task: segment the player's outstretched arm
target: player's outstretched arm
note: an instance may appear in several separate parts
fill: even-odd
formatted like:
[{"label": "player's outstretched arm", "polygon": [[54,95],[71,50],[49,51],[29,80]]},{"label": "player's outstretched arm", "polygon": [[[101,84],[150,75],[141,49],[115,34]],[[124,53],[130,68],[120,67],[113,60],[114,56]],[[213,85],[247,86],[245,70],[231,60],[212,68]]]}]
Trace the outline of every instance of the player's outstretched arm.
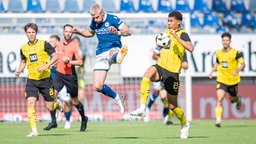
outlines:
[{"label": "player's outstretched arm", "polygon": [[95,34],[95,32],[89,29],[84,30],[82,31],[77,28],[73,28],[73,31],[72,32],[76,34],[78,34],[84,37],[93,37]]}]

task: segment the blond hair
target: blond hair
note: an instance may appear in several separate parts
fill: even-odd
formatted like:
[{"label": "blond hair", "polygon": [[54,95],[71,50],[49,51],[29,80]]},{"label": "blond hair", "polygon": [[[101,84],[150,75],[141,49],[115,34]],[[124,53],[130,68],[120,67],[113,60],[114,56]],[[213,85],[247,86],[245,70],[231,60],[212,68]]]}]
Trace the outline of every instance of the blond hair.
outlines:
[{"label": "blond hair", "polygon": [[102,10],[100,5],[96,3],[92,5],[90,9],[90,14],[94,15],[95,14],[100,13]]}]

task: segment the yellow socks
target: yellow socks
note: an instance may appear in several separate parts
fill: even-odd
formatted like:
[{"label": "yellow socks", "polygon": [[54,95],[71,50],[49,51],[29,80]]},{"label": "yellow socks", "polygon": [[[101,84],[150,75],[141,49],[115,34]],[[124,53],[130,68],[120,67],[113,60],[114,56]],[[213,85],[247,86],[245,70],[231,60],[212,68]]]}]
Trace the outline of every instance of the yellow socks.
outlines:
[{"label": "yellow socks", "polygon": [[32,129],[35,128],[36,130],[36,115],[35,108],[27,108],[28,117],[30,125]]},{"label": "yellow socks", "polygon": [[168,119],[171,120],[173,116],[173,112],[174,113],[170,108],[169,110],[169,115]]},{"label": "yellow socks", "polygon": [[221,106],[217,106],[216,105],[215,110],[216,119],[219,119],[220,120],[222,116],[222,111],[223,111]]},{"label": "yellow socks", "polygon": [[145,77],[143,77],[142,80],[140,88],[140,103],[146,105],[150,89],[150,79],[149,79]]},{"label": "yellow socks", "polygon": [[58,101],[55,99],[53,103],[54,103],[54,110],[57,109],[58,105]]},{"label": "yellow socks", "polygon": [[168,107],[168,103],[167,99],[161,99],[162,103],[163,103],[164,107]]},{"label": "yellow socks", "polygon": [[174,109],[173,112],[180,121],[181,122],[181,126],[184,126],[186,124],[186,120],[183,109],[180,107],[178,107]]}]

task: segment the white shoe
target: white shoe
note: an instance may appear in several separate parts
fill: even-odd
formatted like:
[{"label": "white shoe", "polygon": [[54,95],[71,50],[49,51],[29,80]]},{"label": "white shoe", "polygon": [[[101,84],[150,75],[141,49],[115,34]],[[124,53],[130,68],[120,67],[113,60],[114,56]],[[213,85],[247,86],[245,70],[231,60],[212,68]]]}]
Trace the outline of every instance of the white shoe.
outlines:
[{"label": "white shoe", "polygon": [[221,120],[216,120],[215,126],[217,127],[221,127]]},{"label": "white shoe", "polygon": [[145,111],[140,109],[140,108],[137,109],[131,112],[130,113],[131,116],[140,116],[145,117],[146,115]]},{"label": "white shoe", "polygon": [[38,132],[35,132],[33,131],[29,133],[26,137],[35,137],[39,135]]},{"label": "white shoe", "polygon": [[189,135],[189,132],[190,124],[187,120],[187,123],[183,126],[181,127],[181,131],[180,138],[183,139],[187,139]]},{"label": "white shoe", "polygon": [[167,124],[167,123],[169,119],[169,115],[166,115],[164,118],[164,119],[163,123],[166,124]]},{"label": "white shoe", "polygon": [[66,121],[65,124],[64,129],[70,129],[71,127],[71,123],[68,121]]},{"label": "white shoe", "polygon": [[144,122],[149,122],[149,112],[150,112],[149,108],[146,108],[145,115],[144,119],[143,117]]},{"label": "white shoe", "polygon": [[62,103],[59,99],[57,99],[58,105],[57,109],[61,112],[65,111],[64,110],[64,107]]},{"label": "white shoe", "polygon": [[117,100],[118,106],[119,104],[121,114],[123,114],[125,111],[125,103],[124,105],[125,96],[121,94],[120,93],[119,98],[121,99]]},{"label": "white shoe", "polygon": [[125,44],[120,50],[117,56],[117,58],[116,62],[119,64],[121,64],[128,51],[128,48]]}]

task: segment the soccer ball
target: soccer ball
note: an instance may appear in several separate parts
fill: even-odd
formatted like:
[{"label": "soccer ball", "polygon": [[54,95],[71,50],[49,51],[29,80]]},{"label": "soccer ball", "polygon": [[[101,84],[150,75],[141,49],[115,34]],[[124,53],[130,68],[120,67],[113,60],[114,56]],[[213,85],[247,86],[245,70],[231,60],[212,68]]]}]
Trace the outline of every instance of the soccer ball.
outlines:
[{"label": "soccer ball", "polygon": [[156,37],[156,45],[159,47],[164,48],[168,48],[169,47],[171,42],[170,37],[168,34],[164,33],[159,33]]}]

